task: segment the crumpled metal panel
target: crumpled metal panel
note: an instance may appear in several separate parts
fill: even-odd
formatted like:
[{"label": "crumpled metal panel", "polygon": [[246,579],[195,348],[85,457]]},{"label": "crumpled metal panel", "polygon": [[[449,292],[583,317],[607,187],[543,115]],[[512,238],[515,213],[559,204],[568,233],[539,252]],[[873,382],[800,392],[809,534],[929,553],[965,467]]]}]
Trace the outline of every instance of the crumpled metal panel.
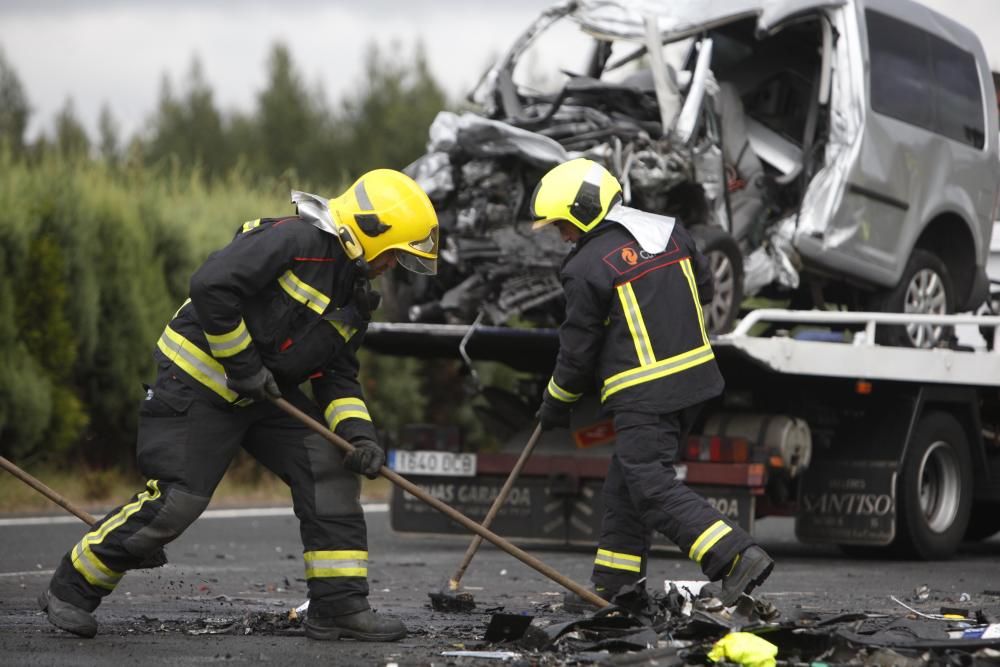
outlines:
[{"label": "crumpled metal panel", "polygon": [[741,18],[757,16],[757,32],[764,35],[788,17],[807,11],[842,6],[847,0],[631,0],[627,1],[601,0],[580,0],[573,16],[587,32],[609,39],[624,39],[641,41],[644,33],[644,16],[655,17],[659,29],[665,40],[677,40]]},{"label": "crumpled metal panel", "polygon": [[846,210],[842,205],[850,171],[857,162],[863,138],[864,106],[867,95],[865,88],[866,80],[859,42],[862,38],[855,21],[851,20],[842,12],[835,12],[831,16],[839,37],[834,56],[834,68],[841,75],[833,77],[830,102],[830,128],[825,151],[824,166],[813,177],[803,197],[797,228],[797,235],[820,237],[825,248],[838,246],[856,236],[858,225],[863,218],[858,210]]},{"label": "crumpled metal panel", "polygon": [[492,120],[467,112],[460,115],[445,111],[438,114],[431,126],[431,137],[428,148],[430,152],[440,151],[449,152],[459,145],[466,154],[476,157],[518,156],[536,166],[544,168],[554,166],[570,159],[570,154],[556,141],[540,134],[521,129],[500,121]]},{"label": "crumpled metal panel", "polygon": [[792,241],[796,226],[794,214],[783,219],[772,226],[769,235],[762,244],[744,257],[744,295],[753,296],[764,287],[773,284],[795,289],[800,285],[800,277],[796,266],[797,255]]}]

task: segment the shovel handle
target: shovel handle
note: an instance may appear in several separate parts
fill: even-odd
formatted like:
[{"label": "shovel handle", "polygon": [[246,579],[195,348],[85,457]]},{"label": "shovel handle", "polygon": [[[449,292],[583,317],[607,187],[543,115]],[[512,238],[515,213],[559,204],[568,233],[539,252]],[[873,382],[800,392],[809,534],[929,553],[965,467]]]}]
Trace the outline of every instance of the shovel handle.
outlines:
[{"label": "shovel handle", "polygon": [[91,527],[97,522],[96,518],[59,494],[39,480],[23,470],[4,457],[0,456],[0,466],[26,484],[79,518]]},{"label": "shovel handle", "polygon": [[[378,472],[395,485],[444,514],[467,529],[485,539],[546,577],[583,598],[598,608],[609,606],[608,602],[496,534],[429,494],[394,471],[383,465]],[[354,449],[352,445],[320,423],[282,398],[271,399],[279,408],[295,418],[346,453],[350,453]]]},{"label": "shovel handle", "polygon": [[[530,456],[542,432],[540,422],[535,428],[522,452],[508,476],[504,484],[488,511],[481,524],[483,528],[488,529],[506,500],[523,467]],[[458,589],[463,576],[482,543],[483,537],[477,534],[473,538],[468,547],[461,563],[453,576],[448,583],[450,591],[454,591]]]}]

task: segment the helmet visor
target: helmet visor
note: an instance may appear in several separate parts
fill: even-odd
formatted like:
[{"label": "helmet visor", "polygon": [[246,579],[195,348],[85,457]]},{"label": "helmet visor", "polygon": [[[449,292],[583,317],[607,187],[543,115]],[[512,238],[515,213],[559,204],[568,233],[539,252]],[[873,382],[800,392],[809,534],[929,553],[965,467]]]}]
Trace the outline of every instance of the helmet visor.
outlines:
[{"label": "helmet visor", "polygon": [[437,260],[418,256],[402,251],[396,253],[398,264],[403,268],[418,274],[429,275],[435,275],[437,272]]},{"label": "helmet visor", "polygon": [[408,248],[398,248],[397,259],[399,265],[406,269],[419,274],[432,275],[437,274],[438,236],[438,227],[434,226],[425,238],[408,243]]}]

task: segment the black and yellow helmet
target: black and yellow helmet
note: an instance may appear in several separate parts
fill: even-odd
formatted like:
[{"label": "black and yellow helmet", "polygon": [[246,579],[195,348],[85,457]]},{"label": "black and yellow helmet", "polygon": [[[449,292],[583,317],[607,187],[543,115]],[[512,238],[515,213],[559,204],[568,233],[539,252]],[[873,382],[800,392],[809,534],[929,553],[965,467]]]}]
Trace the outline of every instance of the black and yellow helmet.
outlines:
[{"label": "black and yellow helmet", "polygon": [[427,195],[413,179],[399,171],[387,169],[376,169],[365,174],[340,196],[329,201],[329,209],[336,231],[352,260],[362,257],[369,262],[387,251],[394,251],[400,266],[416,273],[436,274],[438,251],[438,221],[436,213]]},{"label": "black and yellow helmet", "polygon": [[584,232],[588,232],[601,222],[621,196],[622,188],[617,179],[604,167],[595,161],[584,158],[578,158],[556,166],[544,175],[536,188],[531,201],[531,212],[536,219],[532,229],[537,229],[556,220],[566,220]]}]

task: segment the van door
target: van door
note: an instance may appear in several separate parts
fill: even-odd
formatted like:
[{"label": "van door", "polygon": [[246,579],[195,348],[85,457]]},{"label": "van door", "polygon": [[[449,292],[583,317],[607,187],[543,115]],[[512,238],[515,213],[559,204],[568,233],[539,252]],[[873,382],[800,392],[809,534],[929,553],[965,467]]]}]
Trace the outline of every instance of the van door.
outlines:
[{"label": "van door", "polygon": [[862,45],[867,44],[868,85],[857,88],[868,93],[860,149],[847,177],[843,198],[832,227],[854,232],[843,237],[839,248],[845,271],[885,287],[892,287],[899,281],[916,241],[930,218],[948,209],[973,222],[978,218],[976,201],[981,189],[992,191],[990,170],[974,173],[982,165],[986,122],[975,56],[914,23],[918,16],[904,18],[893,12],[894,2],[872,2],[857,15],[862,31]]}]

